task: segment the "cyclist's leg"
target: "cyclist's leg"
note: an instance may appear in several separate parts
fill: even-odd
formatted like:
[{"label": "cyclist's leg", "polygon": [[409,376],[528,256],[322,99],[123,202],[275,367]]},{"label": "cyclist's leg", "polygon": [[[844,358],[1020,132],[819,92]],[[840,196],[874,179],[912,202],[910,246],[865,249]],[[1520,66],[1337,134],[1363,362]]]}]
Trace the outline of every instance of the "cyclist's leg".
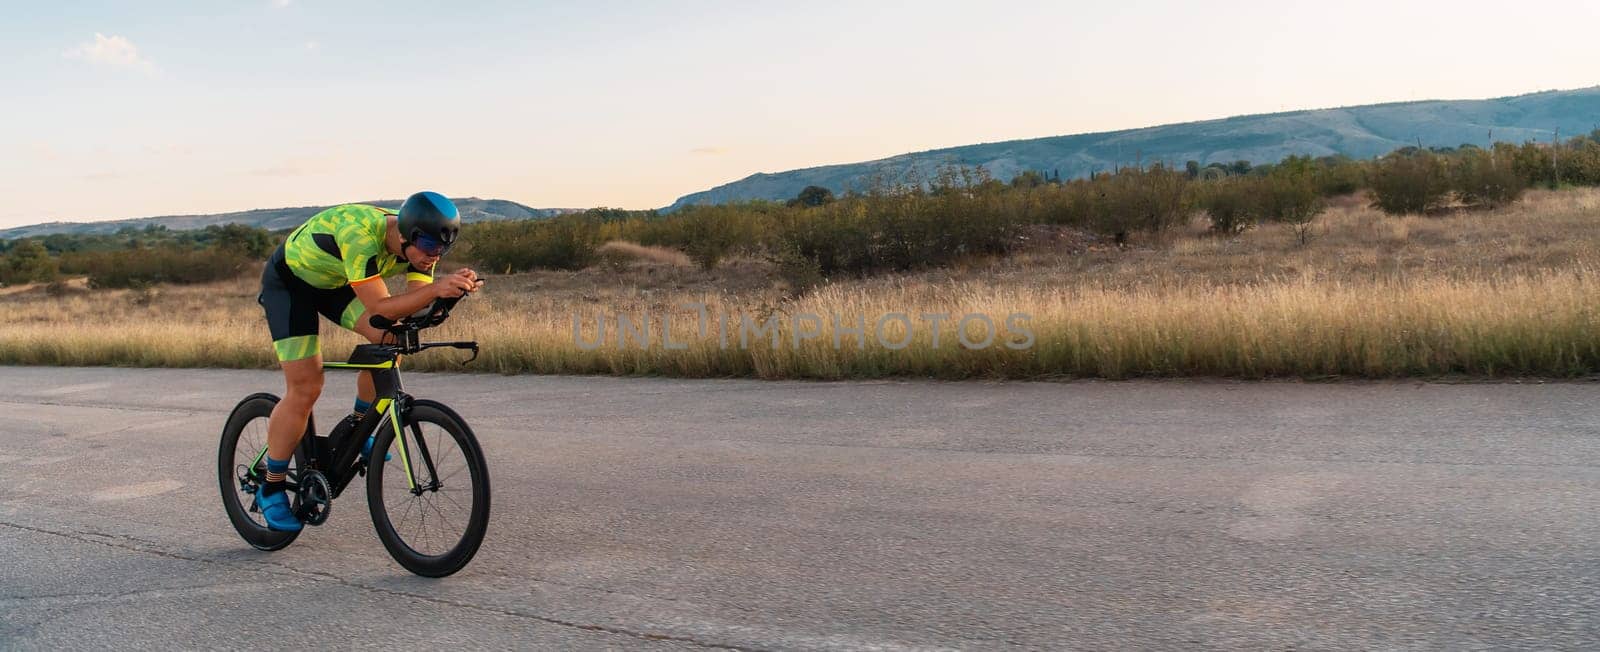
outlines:
[{"label": "cyclist's leg", "polygon": [[258,299],[265,311],[276,355],[285,374],[286,388],[285,394],[274,409],[269,421],[268,438],[268,457],[278,460],[288,460],[303,434],[312,409],[321,391],[323,379],[318,331],[316,290],[294,278],[283,263],[281,246],[264,268],[262,292]]},{"label": "cyclist's leg", "polygon": [[268,431],[268,458],[286,460],[291,457],[303,434],[316,401],[320,395],[323,384],[322,358],[319,354],[304,358],[282,362],[281,366],[285,374],[286,392],[271,414]]},{"label": "cyclist's leg", "polygon": [[[292,510],[286,492],[286,474],[289,461],[305,430],[312,408],[322,388],[323,378],[320,355],[314,354],[309,357],[282,361],[286,382],[286,394],[275,406],[269,418],[265,481],[258,497],[258,504],[269,529],[283,531],[298,531],[303,526]],[[312,335],[311,345],[314,349],[316,336]]]},{"label": "cyclist's leg", "polygon": [[263,273],[262,291],[258,298],[265,311],[276,354],[285,375],[286,391],[269,416],[266,459],[266,476],[258,502],[269,527],[278,530],[300,530],[301,524],[294,515],[284,494],[287,465],[304,431],[323,382],[314,289],[296,280],[283,263],[281,247],[268,262]]}]

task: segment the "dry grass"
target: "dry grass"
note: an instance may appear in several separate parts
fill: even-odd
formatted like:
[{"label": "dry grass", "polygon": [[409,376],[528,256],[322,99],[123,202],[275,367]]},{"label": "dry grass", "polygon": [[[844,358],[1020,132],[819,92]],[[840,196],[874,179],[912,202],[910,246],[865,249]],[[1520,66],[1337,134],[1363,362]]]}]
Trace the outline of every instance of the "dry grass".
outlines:
[{"label": "dry grass", "polygon": [[[567,272],[545,272],[497,277],[434,337],[478,339],[485,351],[473,369],[511,373],[592,373],[831,378],[899,376],[1022,378],[1062,377],[1221,376],[1225,377],[1582,376],[1600,369],[1600,293],[1600,191],[1535,192],[1522,205],[1494,212],[1390,219],[1354,203],[1335,207],[1318,219],[1312,244],[1301,248],[1290,230],[1272,225],[1227,239],[1183,229],[1161,241],[1137,240],[1125,249],[1084,237],[1039,237],[1020,255],[911,274],[836,282],[799,298],[790,297],[765,262],[733,259],[710,271],[656,261]],[[252,278],[228,283],[138,291],[21,292],[0,297],[13,319],[0,332],[0,361],[15,363],[265,367],[273,365]],[[923,313],[984,314],[1000,327],[1012,313],[1029,313],[1030,348],[1008,349],[1006,332],[988,347],[973,351],[957,343],[951,323],[944,323],[937,347]],[[879,316],[906,312],[913,326],[910,347],[895,351],[880,344],[871,327]],[[781,322],[780,345],[739,346],[738,317]],[[616,340],[617,316],[636,322],[652,314],[651,347]],[[833,317],[847,325],[864,318],[866,347],[847,334],[834,347]],[[338,357],[356,340],[326,325],[324,350]],[[583,341],[593,340],[600,317],[608,323],[608,343],[588,351],[574,337],[574,315]],[[408,363],[419,368],[457,369],[449,354],[427,354]],[[821,317],[816,338],[796,340],[796,320],[807,313]],[[662,345],[660,318],[670,313],[677,350]],[[699,334],[689,302],[707,306],[708,330]],[[892,344],[904,334],[891,320],[882,334]],[[724,314],[734,323],[725,346],[718,332]]]},{"label": "dry grass", "polygon": [[692,267],[693,263],[689,256],[680,251],[664,247],[642,245],[631,242],[618,240],[604,243],[596,251],[602,258],[617,262],[634,261],[677,267]]}]

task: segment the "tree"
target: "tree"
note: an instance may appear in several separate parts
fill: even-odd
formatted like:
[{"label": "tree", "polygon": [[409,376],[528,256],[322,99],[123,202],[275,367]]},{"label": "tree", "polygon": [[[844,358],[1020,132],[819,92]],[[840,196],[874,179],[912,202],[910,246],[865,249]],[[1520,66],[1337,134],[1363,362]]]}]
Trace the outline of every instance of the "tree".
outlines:
[{"label": "tree", "polygon": [[1280,175],[1267,181],[1263,199],[1263,213],[1266,218],[1289,224],[1294,230],[1301,247],[1309,242],[1311,221],[1325,208],[1325,203],[1318,194],[1310,173],[1296,175]]},{"label": "tree", "polygon": [[833,202],[835,199],[833,192],[827,188],[815,185],[811,185],[804,188],[797,196],[794,201],[794,204],[802,206],[813,207],[821,206]]},{"label": "tree", "polygon": [[1031,188],[1040,186],[1046,184],[1046,179],[1041,173],[1031,170],[1027,170],[1014,177],[1011,181],[1012,188]]},{"label": "tree", "polygon": [[212,225],[206,228],[214,246],[223,251],[247,258],[257,259],[265,257],[272,247],[270,236],[266,230],[235,223],[220,226]]},{"label": "tree", "polygon": [[7,284],[54,281],[58,273],[57,261],[52,257],[42,244],[32,239],[23,239],[13,245],[0,266],[0,283]]}]

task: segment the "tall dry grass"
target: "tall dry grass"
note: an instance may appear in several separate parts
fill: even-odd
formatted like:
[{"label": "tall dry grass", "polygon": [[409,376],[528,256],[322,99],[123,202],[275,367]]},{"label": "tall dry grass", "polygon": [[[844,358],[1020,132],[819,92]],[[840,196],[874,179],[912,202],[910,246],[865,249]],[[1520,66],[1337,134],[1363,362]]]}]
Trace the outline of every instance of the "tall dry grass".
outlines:
[{"label": "tall dry grass", "polygon": [[[1537,193],[1511,209],[1440,217],[1388,218],[1354,204],[1338,207],[1319,218],[1315,240],[1301,248],[1290,230],[1268,226],[1231,239],[1186,233],[1125,249],[1104,245],[1046,247],[1003,259],[977,259],[953,268],[833,283],[796,299],[755,262],[737,262],[719,272],[663,264],[495,277],[481,297],[462,303],[457,316],[431,336],[441,339],[472,338],[483,344],[483,356],[469,369],[508,373],[584,373],[785,378],[857,378],[899,376],[1002,378],[1193,376],[1237,377],[1582,376],[1600,370],[1600,299],[1595,272],[1600,262],[1600,191]],[[158,288],[152,291],[78,291],[59,296],[31,293],[0,298],[11,318],[0,330],[0,363],[268,367],[273,364],[252,279],[203,286]],[[1014,313],[1027,313],[1032,346],[1015,350],[1021,333],[1003,333],[984,349],[959,345],[951,323],[943,323],[938,342],[922,313],[983,314],[999,327]],[[780,345],[740,345],[736,329],[724,345],[718,329],[723,317],[778,320]],[[906,313],[911,320],[910,345],[900,351],[881,345],[870,326],[889,313]],[[650,346],[617,341],[618,316],[637,322],[652,315]],[[408,360],[410,369],[459,369],[450,353],[431,353]],[[325,324],[324,351],[339,358],[357,341]],[[866,320],[865,347],[846,335],[834,347],[834,316],[845,324]],[[797,317],[819,315],[817,337],[796,340]],[[705,305],[709,329],[698,333],[690,303]],[[611,332],[605,345],[587,349],[602,318]],[[660,319],[672,315],[674,349],[664,345]],[[905,335],[896,322],[885,322],[885,339],[895,343]]]}]

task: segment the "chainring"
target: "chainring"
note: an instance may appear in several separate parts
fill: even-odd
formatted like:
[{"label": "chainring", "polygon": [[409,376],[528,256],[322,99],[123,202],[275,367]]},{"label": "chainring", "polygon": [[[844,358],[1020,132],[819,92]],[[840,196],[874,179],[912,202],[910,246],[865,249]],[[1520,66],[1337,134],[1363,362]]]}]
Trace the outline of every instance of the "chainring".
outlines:
[{"label": "chainring", "polygon": [[305,525],[319,526],[326,521],[331,510],[332,491],[331,484],[323,474],[313,469],[301,474],[298,480],[298,488],[293,507],[296,514]]}]

